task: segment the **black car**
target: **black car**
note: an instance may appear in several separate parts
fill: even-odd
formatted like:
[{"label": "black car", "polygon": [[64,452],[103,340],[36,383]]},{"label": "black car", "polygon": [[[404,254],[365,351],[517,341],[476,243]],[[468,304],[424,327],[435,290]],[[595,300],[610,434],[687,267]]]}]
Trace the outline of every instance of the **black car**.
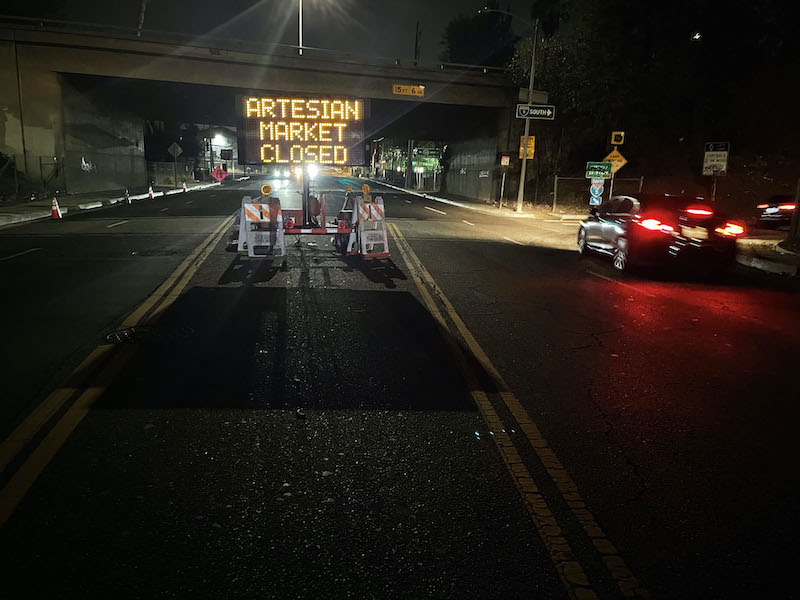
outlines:
[{"label": "black car", "polygon": [[679,263],[686,265],[724,265],[734,261],[736,252],[736,238],[744,233],[744,227],[716,213],[714,209],[700,198],[650,194],[636,194],[614,197],[596,209],[581,224],[578,234],[578,249],[581,254],[593,251],[611,255],[615,269],[626,270],[631,264],[644,265]]},{"label": "black car", "polygon": [[790,225],[796,208],[796,205],[793,197],[789,195],[777,195],[771,197],[764,203],[758,204],[756,208],[761,211],[759,218],[759,224],[766,227],[775,227],[783,225]]}]

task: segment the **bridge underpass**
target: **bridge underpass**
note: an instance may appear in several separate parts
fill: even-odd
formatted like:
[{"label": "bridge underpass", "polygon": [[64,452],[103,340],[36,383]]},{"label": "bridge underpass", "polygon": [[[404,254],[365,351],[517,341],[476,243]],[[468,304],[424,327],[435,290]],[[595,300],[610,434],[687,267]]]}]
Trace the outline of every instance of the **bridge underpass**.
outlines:
[{"label": "bridge underpass", "polygon": [[[130,115],[105,114],[112,121],[138,118],[228,124],[236,119],[233,104],[226,101],[238,92],[274,91],[286,93],[371,99],[377,115],[385,115],[365,133],[380,135],[380,127],[403,122],[402,115],[429,106],[440,106],[435,122],[441,122],[444,114],[464,127],[487,119],[456,107],[470,107],[489,114],[500,139],[511,139],[506,129],[514,125],[506,114],[517,98],[517,91],[498,70],[457,65],[409,65],[309,49],[300,57],[293,49],[282,46],[224,45],[214,40],[191,40],[145,39],[119,33],[99,35],[93,32],[56,30],[46,24],[35,28],[26,23],[4,22],[0,26],[0,104],[6,107],[6,131],[0,142],[3,153],[15,156],[18,167],[33,181],[47,178],[42,174],[58,160],[71,162],[68,167],[86,171],[80,156],[69,156],[70,131],[66,120],[72,112],[64,103],[71,96],[76,75],[110,78],[105,93],[113,99],[93,107],[92,114],[103,115],[109,106],[124,107],[127,99],[113,92],[131,86],[131,79],[153,87],[152,97],[163,101],[157,110],[147,109],[148,97],[137,97]],[[105,142],[118,156],[116,162],[128,160],[131,177],[140,178],[142,145],[132,126],[127,132],[113,131]],[[220,99],[217,114],[201,119],[180,116],[198,99],[191,86],[203,86],[202,94]],[[394,84],[425,86],[424,98],[393,94]],[[382,111],[378,101],[394,103],[397,107]],[[505,143],[495,143],[495,151],[506,150]],[[182,93],[191,97],[192,102],[180,102]],[[164,106],[169,106],[170,117],[166,119]],[[82,191],[90,191],[91,186],[79,186]]]}]

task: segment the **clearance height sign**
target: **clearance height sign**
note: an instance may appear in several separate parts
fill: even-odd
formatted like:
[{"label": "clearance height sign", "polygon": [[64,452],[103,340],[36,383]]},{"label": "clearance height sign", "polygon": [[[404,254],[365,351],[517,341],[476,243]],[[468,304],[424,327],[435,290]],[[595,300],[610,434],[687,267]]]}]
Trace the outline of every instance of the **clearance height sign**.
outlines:
[{"label": "clearance height sign", "polygon": [[298,97],[281,97],[243,96],[242,101],[243,126],[240,142],[240,152],[247,164],[283,164],[360,165],[364,164],[363,136],[364,102],[360,100]]}]

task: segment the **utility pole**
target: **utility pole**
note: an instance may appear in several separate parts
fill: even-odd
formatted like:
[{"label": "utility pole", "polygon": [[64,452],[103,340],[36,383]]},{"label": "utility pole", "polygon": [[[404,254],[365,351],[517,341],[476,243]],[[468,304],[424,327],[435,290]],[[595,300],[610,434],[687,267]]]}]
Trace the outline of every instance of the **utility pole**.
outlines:
[{"label": "utility pole", "polygon": [[415,39],[414,48],[414,65],[417,66],[420,56],[420,44],[422,32],[419,19],[416,23]]},{"label": "utility pole", "polygon": [[[524,191],[526,174],[527,151],[530,131],[530,119],[525,118],[522,158],[517,203],[516,208],[516,212],[522,212],[523,206]],[[528,96],[528,103],[533,103],[534,72],[535,74],[535,57],[536,41],[538,32],[539,20],[535,21],[532,43],[532,51],[530,73]]]},{"label": "utility pole", "polygon": [[138,19],[137,28],[137,34],[136,32],[137,37],[141,37],[141,32],[143,24],[145,18],[146,8],[148,0],[141,0],[140,11]]}]

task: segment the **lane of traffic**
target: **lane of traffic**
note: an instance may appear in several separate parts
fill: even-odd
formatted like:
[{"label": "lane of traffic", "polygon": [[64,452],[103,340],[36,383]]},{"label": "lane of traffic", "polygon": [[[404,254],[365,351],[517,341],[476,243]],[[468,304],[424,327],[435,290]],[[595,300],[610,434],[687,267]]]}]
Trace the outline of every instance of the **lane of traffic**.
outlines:
[{"label": "lane of traffic", "polygon": [[[341,260],[321,237],[317,246],[292,247],[285,269],[278,260],[251,261],[217,247],[149,335],[135,341],[138,350],[94,410],[90,411],[35,484],[0,535],[4,555],[15,556],[7,589],[36,591],[39,581],[59,580],[63,592],[103,592],[125,581],[139,593],[222,590],[233,572],[260,594],[343,597],[358,580],[360,594],[407,597],[456,595],[564,597],[563,587],[507,473],[491,435],[469,399],[469,390],[443,335],[421,303],[405,273],[389,264],[366,265]],[[180,572],[153,563],[152,556],[179,555],[192,567]],[[46,577],[32,578],[32,565],[23,557],[34,551],[36,546]],[[37,545],[46,529],[50,544]]]},{"label": "lane of traffic", "polygon": [[[616,276],[606,260],[580,258],[574,250],[574,236],[567,247],[530,244],[521,246],[471,234],[474,230],[460,222],[438,223],[434,229],[428,221],[406,220],[396,222],[530,412],[541,416],[541,427],[612,538],[656,589],[668,596],[690,597],[694,592],[680,581],[708,580],[715,596],[737,591],[728,584],[745,565],[750,586],[768,576],[765,548],[771,545],[761,529],[772,531],[772,522],[790,518],[793,477],[779,468],[781,457],[792,453],[791,423],[799,416],[795,407],[780,400],[791,395],[791,348],[800,333],[795,294],[787,290],[753,287],[736,274],[716,282]],[[731,501],[732,489],[744,478],[753,484]],[[710,519],[725,525],[725,538],[706,527]],[[764,396],[764,379],[769,380],[769,400],[753,401]],[[540,227],[535,221],[518,227],[533,231]],[[655,548],[651,543],[654,536],[665,543]]]}]

